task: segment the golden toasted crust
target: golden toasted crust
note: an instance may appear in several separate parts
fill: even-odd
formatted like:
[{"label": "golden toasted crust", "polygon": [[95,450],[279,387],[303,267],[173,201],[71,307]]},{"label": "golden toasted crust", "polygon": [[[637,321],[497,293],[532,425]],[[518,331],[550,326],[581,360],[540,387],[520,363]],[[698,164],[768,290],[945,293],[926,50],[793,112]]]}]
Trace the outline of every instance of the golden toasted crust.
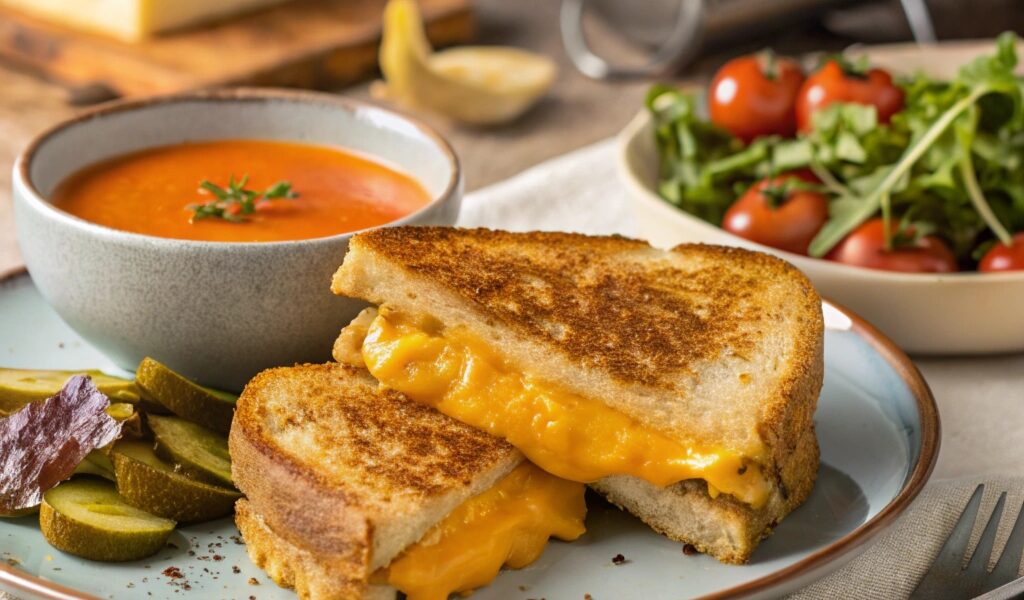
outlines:
[{"label": "golden toasted crust", "polygon": [[239,399],[229,439],[234,481],[260,516],[280,537],[313,553],[348,556],[349,560],[337,567],[345,578],[357,581],[388,562],[465,499],[488,488],[523,459],[509,444],[473,429],[391,391],[382,391],[367,372],[337,364],[277,368],[260,373],[249,383]]},{"label": "golden toasted crust", "polygon": [[247,500],[241,499],[236,504],[235,521],[245,543],[247,552],[254,563],[266,572],[269,577],[280,586],[294,589],[302,600],[363,600],[370,596],[394,599],[394,590],[376,589],[380,586],[368,586],[363,577],[350,578],[346,575],[358,570],[359,564],[346,566],[352,557],[310,552],[282,538],[273,531]]},{"label": "golden toasted crust", "polygon": [[[344,264],[335,275],[331,290],[381,304],[402,305],[435,316],[439,302],[435,290],[459,299],[471,313],[478,329],[500,330],[503,351],[512,342],[530,344],[589,374],[586,388],[603,393],[600,399],[642,419],[652,414],[651,426],[673,435],[696,411],[670,418],[668,404],[697,395],[694,389],[722,375],[710,372],[719,364],[724,374],[743,372],[745,363],[765,366],[765,376],[748,387],[749,405],[733,404],[742,409],[750,408],[765,443],[791,449],[810,421],[821,382],[823,325],[819,298],[807,278],[786,262],[768,255],[736,248],[683,244],[666,253],[637,240],[562,233],[514,233],[477,229],[404,227],[377,229],[354,237]],[[641,397],[633,407],[625,406],[624,391]],[[714,390],[733,399],[740,395],[717,384]],[[399,287],[393,282],[378,283],[389,276],[407,278]],[[605,377],[610,385],[594,387],[594,377]],[[750,428],[744,423],[733,432],[737,438]],[[530,359],[528,368],[544,369],[542,362]],[[430,298],[417,304],[417,289]]]},{"label": "golden toasted crust", "polygon": [[[734,449],[760,462],[772,488],[770,508],[729,522],[745,524],[745,535],[732,537],[737,547],[715,551],[726,560],[742,560],[766,529],[803,501],[813,484],[818,458],[812,420],[823,378],[823,323],[820,298],[804,275],[784,261],[768,255],[735,248],[685,244],[664,252],[637,240],[558,233],[510,233],[498,231],[408,227],[375,230],[354,237],[343,265],[335,275],[331,290],[449,327],[463,328],[492,349],[507,365],[574,393],[598,400],[691,447]],[[637,486],[624,485],[623,503],[633,494],[650,494],[650,507],[671,499]],[[656,528],[672,532],[671,517],[661,522]]]},{"label": "golden toasted crust", "polygon": [[[738,352],[751,348],[750,332],[737,327],[747,319],[761,318],[760,308],[741,301],[762,293],[775,277],[791,269],[786,263],[763,254],[728,248],[704,247],[704,253],[744,259],[744,270],[739,272],[726,261],[712,262],[688,274],[686,289],[679,289],[673,265],[652,269],[649,260],[627,260],[637,252],[650,251],[651,259],[659,254],[646,243],[621,237],[596,237],[565,233],[511,233],[499,231],[425,227],[381,228],[354,237],[353,247],[366,248],[401,264],[411,272],[441,284],[461,296],[485,316],[579,360],[589,368],[601,369],[623,381],[674,388],[674,375],[702,360],[715,360],[726,347]],[[349,291],[336,277],[333,291],[340,294]]]},{"label": "golden toasted crust", "polygon": [[656,531],[672,539],[693,545],[700,551],[726,563],[742,564],[747,562],[761,540],[769,536],[780,521],[808,497],[816,477],[819,452],[813,429],[805,432],[785,468],[787,475],[794,483],[792,488],[774,488],[767,504],[757,510],[728,496],[709,497],[706,482],[698,480],[688,480],[666,488],[658,488],[634,477],[618,476],[603,479],[590,485],[615,505],[634,514]]}]

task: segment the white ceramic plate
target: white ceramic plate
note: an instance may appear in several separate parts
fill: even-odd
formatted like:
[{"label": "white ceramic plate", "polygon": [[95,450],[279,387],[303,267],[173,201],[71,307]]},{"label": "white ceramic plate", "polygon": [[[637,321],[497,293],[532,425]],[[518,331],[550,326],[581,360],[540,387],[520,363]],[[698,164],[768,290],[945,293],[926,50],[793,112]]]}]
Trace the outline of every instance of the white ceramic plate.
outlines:
[{"label": "white ceramic plate", "polygon": [[[1024,297],[1024,271],[992,274],[962,273],[944,275],[895,273],[866,269],[793,254],[744,240],[687,213],[662,200],[657,192],[658,162],[651,121],[645,109],[619,135],[619,172],[630,193],[640,226],[639,235],[657,246],[668,247],[685,242],[702,242],[746,247],[780,256],[807,274],[823,296],[842,302],[875,325],[907,352],[940,355],[1024,351],[1024,312],[1020,308],[1020,299]],[[866,48],[857,50],[890,69],[907,72],[921,70],[947,78],[960,65],[981,53],[992,52],[991,44],[973,42],[925,47],[898,45],[876,49]]]},{"label": "white ceramic plate", "polygon": [[[822,467],[810,500],[788,517],[755,553],[749,566],[728,566],[704,556],[685,556],[681,545],[656,534],[630,516],[595,500],[587,517],[588,533],[574,544],[553,542],[534,566],[501,574],[492,585],[472,596],[481,600],[540,598],[577,600],[589,594],[596,600],[624,598],[667,599],[777,596],[806,584],[845,563],[863,549],[866,542],[885,530],[919,492],[930,473],[938,452],[939,420],[929,389],[908,359],[870,326],[844,310],[826,304],[825,383],[815,420],[821,447]],[[0,587],[24,598],[73,599],[98,597],[167,598],[294,598],[294,593],[279,588],[250,563],[230,519],[180,529],[172,538],[173,545],[149,560],[120,564],[95,563],[67,555],[47,545],[39,532],[36,518],[0,520]],[[31,368],[104,368],[116,373],[111,363],[76,336],[44,302],[28,277],[23,275],[0,281],[0,366]],[[177,567],[185,577],[175,580],[162,573],[169,567]],[[628,562],[616,567],[611,558],[621,553]]]}]

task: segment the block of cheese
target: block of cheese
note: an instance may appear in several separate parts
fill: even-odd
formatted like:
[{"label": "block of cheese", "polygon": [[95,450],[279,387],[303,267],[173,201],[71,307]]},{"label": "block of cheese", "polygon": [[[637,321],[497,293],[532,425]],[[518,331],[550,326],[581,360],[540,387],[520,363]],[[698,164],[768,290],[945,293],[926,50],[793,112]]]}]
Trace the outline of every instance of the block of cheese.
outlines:
[{"label": "block of cheese", "polygon": [[252,10],[286,2],[291,0],[0,0],[0,6],[12,8],[33,16],[73,28],[107,35],[130,41],[136,41],[161,32],[223,19]]}]

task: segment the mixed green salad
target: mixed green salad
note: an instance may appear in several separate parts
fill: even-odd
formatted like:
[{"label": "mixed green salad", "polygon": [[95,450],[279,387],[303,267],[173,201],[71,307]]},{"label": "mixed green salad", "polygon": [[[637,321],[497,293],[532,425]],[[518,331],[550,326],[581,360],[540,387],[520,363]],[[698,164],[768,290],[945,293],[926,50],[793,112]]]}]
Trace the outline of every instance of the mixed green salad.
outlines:
[{"label": "mixed green salad", "polygon": [[806,79],[796,62],[767,54],[740,57],[722,67],[707,93],[709,119],[703,116],[695,97],[671,86],[655,85],[645,101],[653,117],[660,158],[659,194],[670,204],[743,237],[784,250],[870,268],[915,272],[1024,270],[1024,78],[1017,75],[1016,35],[1007,32],[998,38],[995,53],[966,64],[952,80],[945,81],[918,74],[895,80],[886,71],[831,56]]}]

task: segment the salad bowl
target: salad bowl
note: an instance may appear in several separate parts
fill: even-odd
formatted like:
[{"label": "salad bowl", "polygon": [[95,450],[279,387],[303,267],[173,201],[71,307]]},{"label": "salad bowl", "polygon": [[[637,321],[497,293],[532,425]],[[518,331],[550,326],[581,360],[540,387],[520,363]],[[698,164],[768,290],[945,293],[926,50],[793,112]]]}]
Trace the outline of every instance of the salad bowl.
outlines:
[{"label": "salad bowl", "polygon": [[848,306],[883,331],[906,352],[931,355],[978,354],[1024,351],[1024,311],[1020,308],[1024,293],[1024,271],[997,273],[908,274],[867,269],[795,254],[743,239],[671,205],[658,195],[657,186],[659,160],[650,115],[643,109],[618,136],[618,165],[620,178],[628,189],[639,226],[639,235],[657,246],[670,247],[687,241],[745,247],[774,254],[788,261],[807,274],[822,295]]},{"label": "salad bowl", "polygon": [[[639,226],[639,235],[660,246],[671,246],[685,241],[741,246],[778,255],[806,273],[823,295],[851,307],[887,334],[907,352],[932,355],[977,354],[1024,351],[1024,312],[1019,307],[1024,294],[1024,271],[933,273],[910,273],[876,270],[789,252],[744,239],[666,201],[659,193],[660,154],[650,111],[644,108],[618,136],[618,171],[629,193]],[[1024,69],[1019,58],[1014,69],[1005,52],[1018,52],[1005,34],[998,41],[965,41],[919,46],[907,44],[870,47],[851,47],[844,53],[852,62],[862,62],[915,80],[955,80],[981,95],[988,81],[977,79],[976,73],[1009,67],[1019,77]],[[707,120],[709,95],[698,87],[680,91],[693,99],[693,112],[700,120]],[[973,72],[962,79],[962,66],[980,60],[982,69],[972,66]],[[939,119],[924,122],[935,130]]]}]

